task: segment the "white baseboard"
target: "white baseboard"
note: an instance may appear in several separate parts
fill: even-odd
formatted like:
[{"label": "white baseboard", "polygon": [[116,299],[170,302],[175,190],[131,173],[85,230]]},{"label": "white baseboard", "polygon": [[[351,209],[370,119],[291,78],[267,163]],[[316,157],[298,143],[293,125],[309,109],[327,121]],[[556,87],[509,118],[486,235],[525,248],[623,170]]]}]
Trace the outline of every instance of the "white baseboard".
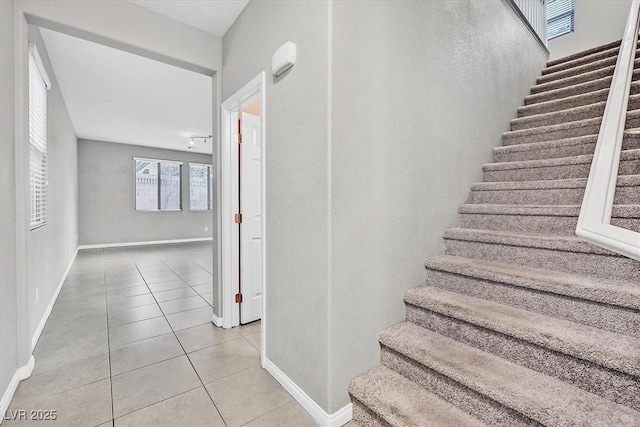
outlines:
[{"label": "white baseboard", "polygon": [[212,316],[212,322],[215,326],[220,327],[222,327],[222,318],[219,317],[214,314]]},{"label": "white baseboard", "polygon": [[264,367],[292,396],[314,419],[320,426],[327,427],[339,427],[349,422],[352,418],[352,404],[347,405],[333,414],[329,414],[325,411],[308,395],[294,382],[266,357],[264,360]]},{"label": "white baseboard", "polygon": [[212,241],[212,237],[207,237],[205,238],[177,239],[169,240],[145,241],[135,242],[113,243],[98,244],[84,245],[79,245],[78,249],[95,249],[106,248],[121,247],[134,246],[157,245],[163,244],[184,243],[195,242],[208,241]]},{"label": "white baseboard", "polygon": [[8,409],[20,381],[28,378],[31,374],[35,365],[35,361],[33,356],[31,356],[28,363],[24,366],[16,370],[7,388],[4,393],[0,402],[0,424],[2,423],[5,414]]},{"label": "white baseboard", "polygon": [[35,347],[44,328],[59,294],[64,283],[77,256],[78,252],[78,248],[77,248],[66,269],[51,299],[32,337],[31,348],[32,352]]}]

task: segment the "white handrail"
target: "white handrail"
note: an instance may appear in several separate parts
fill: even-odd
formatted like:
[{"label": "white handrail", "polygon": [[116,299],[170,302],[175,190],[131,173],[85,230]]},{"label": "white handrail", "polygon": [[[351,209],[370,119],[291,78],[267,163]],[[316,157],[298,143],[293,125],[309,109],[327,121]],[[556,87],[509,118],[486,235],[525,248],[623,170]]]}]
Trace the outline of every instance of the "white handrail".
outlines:
[{"label": "white handrail", "polygon": [[640,233],[619,227],[610,224],[616,187],[623,138],[625,131],[626,115],[638,38],[640,5],[640,0],[634,0],[631,6],[610,88],[581,209],[576,230],[577,235],[597,245],[640,261]]}]

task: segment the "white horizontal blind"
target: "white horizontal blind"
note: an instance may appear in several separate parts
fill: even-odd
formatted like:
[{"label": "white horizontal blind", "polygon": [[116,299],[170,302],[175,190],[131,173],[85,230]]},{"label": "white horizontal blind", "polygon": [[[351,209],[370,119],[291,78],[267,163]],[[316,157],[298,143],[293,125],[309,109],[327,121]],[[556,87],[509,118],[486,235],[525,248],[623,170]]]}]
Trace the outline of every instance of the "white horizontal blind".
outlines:
[{"label": "white horizontal blind", "polygon": [[30,198],[31,202],[30,217],[30,227],[34,229],[46,224],[47,214],[47,84],[37,64],[36,51],[31,51],[29,55],[29,132],[30,154]]},{"label": "white horizontal blind", "polygon": [[548,0],[547,7],[547,28],[548,40],[570,32],[574,30],[574,0]]},{"label": "white horizontal blind", "polygon": [[515,3],[541,41],[546,45],[547,38],[546,37],[547,32],[546,31],[546,9],[545,0],[514,0]]}]

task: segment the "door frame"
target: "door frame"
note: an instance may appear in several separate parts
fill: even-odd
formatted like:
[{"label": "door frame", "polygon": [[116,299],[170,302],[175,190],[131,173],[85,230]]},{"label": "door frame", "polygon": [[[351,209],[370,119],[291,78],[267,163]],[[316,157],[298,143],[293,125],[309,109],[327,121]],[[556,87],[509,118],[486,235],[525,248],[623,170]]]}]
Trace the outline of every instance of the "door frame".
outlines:
[{"label": "door frame", "polygon": [[221,266],[222,287],[221,291],[222,307],[222,328],[229,328],[238,326],[240,321],[239,314],[234,298],[238,281],[239,261],[239,235],[238,228],[234,221],[234,216],[238,211],[238,147],[234,137],[234,127],[238,127],[235,119],[242,108],[257,97],[261,99],[261,113],[260,117],[261,129],[262,158],[261,175],[262,209],[262,259],[263,263],[262,280],[261,361],[265,360],[266,289],[266,260],[265,205],[266,183],[265,150],[266,144],[265,119],[266,115],[265,94],[265,72],[263,71],[235,93],[222,103],[221,114],[222,129],[221,144],[220,180],[222,197],[220,218],[221,224],[221,249],[222,261]]}]

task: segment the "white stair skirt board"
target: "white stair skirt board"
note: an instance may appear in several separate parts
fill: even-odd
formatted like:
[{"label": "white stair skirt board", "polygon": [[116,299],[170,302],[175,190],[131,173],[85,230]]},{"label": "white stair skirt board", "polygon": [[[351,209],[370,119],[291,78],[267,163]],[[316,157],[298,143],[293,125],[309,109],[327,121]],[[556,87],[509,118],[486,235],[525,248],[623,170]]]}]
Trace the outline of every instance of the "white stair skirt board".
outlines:
[{"label": "white stair skirt board", "polygon": [[212,323],[217,327],[222,327],[222,318],[217,316],[214,313],[212,316]]},{"label": "white stair skirt board", "polygon": [[79,248],[76,248],[75,252],[70,261],[49,303],[32,337],[31,348],[32,352],[35,347],[44,328],[63,285],[77,256]]},{"label": "white stair skirt board", "polygon": [[349,422],[352,418],[352,403],[349,404],[332,414],[329,414],[325,411],[293,381],[285,374],[272,362],[268,358],[264,358],[264,367],[283,387],[311,416],[321,427],[339,427]]},{"label": "white stair skirt board", "polygon": [[35,365],[35,361],[33,356],[31,356],[28,363],[24,366],[16,370],[0,402],[0,425],[3,421],[4,415],[8,409],[20,381],[29,378],[33,370]]},{"label": "white stair skirt board", "polygon": [[206,241],[212,241],[212,237],[205,238],[180,239],[168,240],[147,241],[137,242],[112,243],[104,244],[79,245],[78,249],[95,249],[117,247],[137,246],[166,244],[181,243],[197,242]]}]

